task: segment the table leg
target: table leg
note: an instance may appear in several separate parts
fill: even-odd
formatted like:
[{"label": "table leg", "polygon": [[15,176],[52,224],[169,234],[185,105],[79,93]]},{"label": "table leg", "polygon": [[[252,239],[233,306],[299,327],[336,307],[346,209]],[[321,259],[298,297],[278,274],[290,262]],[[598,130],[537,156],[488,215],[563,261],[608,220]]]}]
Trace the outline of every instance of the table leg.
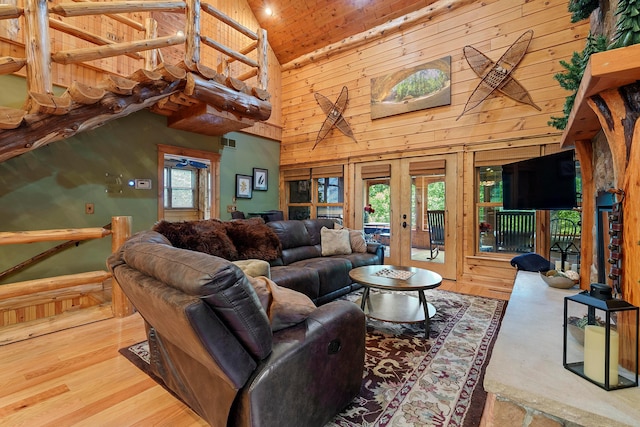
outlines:
[{"label": "table leg", "polygon": [[420,302],[421,303],[424,311],[425,317],[424,323],[425,331],[425,338],[429,338],[430,328],[430,322],[429,311],[426,299],[423,290],[418,290]]},{"label": "table leg", "polygon": [[370,289],[368,286],[365,286],[364,289],[361,302],[361,308],[364,312],[365,306],[365,301],[367,301],[369,297],[369,293]]}]

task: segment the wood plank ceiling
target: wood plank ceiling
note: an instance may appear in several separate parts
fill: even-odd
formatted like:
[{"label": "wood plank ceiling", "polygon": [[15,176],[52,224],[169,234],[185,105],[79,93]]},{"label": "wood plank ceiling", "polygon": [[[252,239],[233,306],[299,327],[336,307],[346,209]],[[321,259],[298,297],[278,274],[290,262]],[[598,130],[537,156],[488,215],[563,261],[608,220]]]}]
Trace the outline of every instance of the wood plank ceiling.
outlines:
[{"label": "wood plank ceiling", "polygon": [[[428,6],[438,0],[247,0],[261,27],[267,30],[268,40],[281,66],[305,54],[363,32],[391,20]],[[269,16],[264,12],[268,6],[273,10],[273,15]]]}]

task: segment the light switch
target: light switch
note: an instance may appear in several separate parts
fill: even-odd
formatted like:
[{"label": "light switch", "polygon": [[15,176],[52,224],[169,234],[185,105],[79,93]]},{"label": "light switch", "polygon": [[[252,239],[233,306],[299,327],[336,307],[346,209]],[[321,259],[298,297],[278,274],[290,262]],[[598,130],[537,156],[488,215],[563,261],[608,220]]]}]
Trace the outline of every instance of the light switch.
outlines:
[{"label": "light switch", "polygon": [[134,188],[137,189],[151,189],[152,187],[151,179],[135,179],[135,183]]}]

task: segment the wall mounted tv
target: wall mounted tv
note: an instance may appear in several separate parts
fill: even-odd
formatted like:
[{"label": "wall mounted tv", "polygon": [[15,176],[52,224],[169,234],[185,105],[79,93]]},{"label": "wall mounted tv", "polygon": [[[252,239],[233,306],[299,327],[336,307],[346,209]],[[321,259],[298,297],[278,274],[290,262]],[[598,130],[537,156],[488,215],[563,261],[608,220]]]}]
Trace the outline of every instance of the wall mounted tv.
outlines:
[{"label": "wall mounted tv", "polygon": [[553,154],[508,164],[502,166],[503,190],[503,209],[519,209],[552,210],[571,209],[577,206],[576,193],[576,168],[573,149]]}]

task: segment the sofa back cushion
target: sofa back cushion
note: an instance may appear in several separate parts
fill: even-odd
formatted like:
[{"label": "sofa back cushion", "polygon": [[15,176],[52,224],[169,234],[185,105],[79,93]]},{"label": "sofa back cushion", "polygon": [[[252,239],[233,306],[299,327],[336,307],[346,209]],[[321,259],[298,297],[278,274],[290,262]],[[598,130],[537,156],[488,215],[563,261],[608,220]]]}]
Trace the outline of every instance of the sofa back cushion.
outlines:
[{"label": "sofa back cushion", "polygon": [[331,229],[335,228],[334,226],[335,222],[330,219],[309,219],[305,220],[302,220],[310,236],[312,245],[321,245],[321,229],[324,227]]},{"label": "sofa back cushion", "polygon": [[283,250],[305,246],[312,246],[311,238],[303,221],[297,220],[285,220],[281,221],[275,221],[267,223],[267,224],[275,233],[280,241]]},{"label": "sofa back cushion", "polygon": [[271,352],[272,334],[270,323],[252,286],[242,271],[235,265],[221,258],[202,253],[185,250],[161,244],[135,241],[131,244],[125,242],[121,252],[123,261],[131,267],[163,283],[188,295],[199,297],[220,317],[227,327],[254,357],[261,360]]}]

